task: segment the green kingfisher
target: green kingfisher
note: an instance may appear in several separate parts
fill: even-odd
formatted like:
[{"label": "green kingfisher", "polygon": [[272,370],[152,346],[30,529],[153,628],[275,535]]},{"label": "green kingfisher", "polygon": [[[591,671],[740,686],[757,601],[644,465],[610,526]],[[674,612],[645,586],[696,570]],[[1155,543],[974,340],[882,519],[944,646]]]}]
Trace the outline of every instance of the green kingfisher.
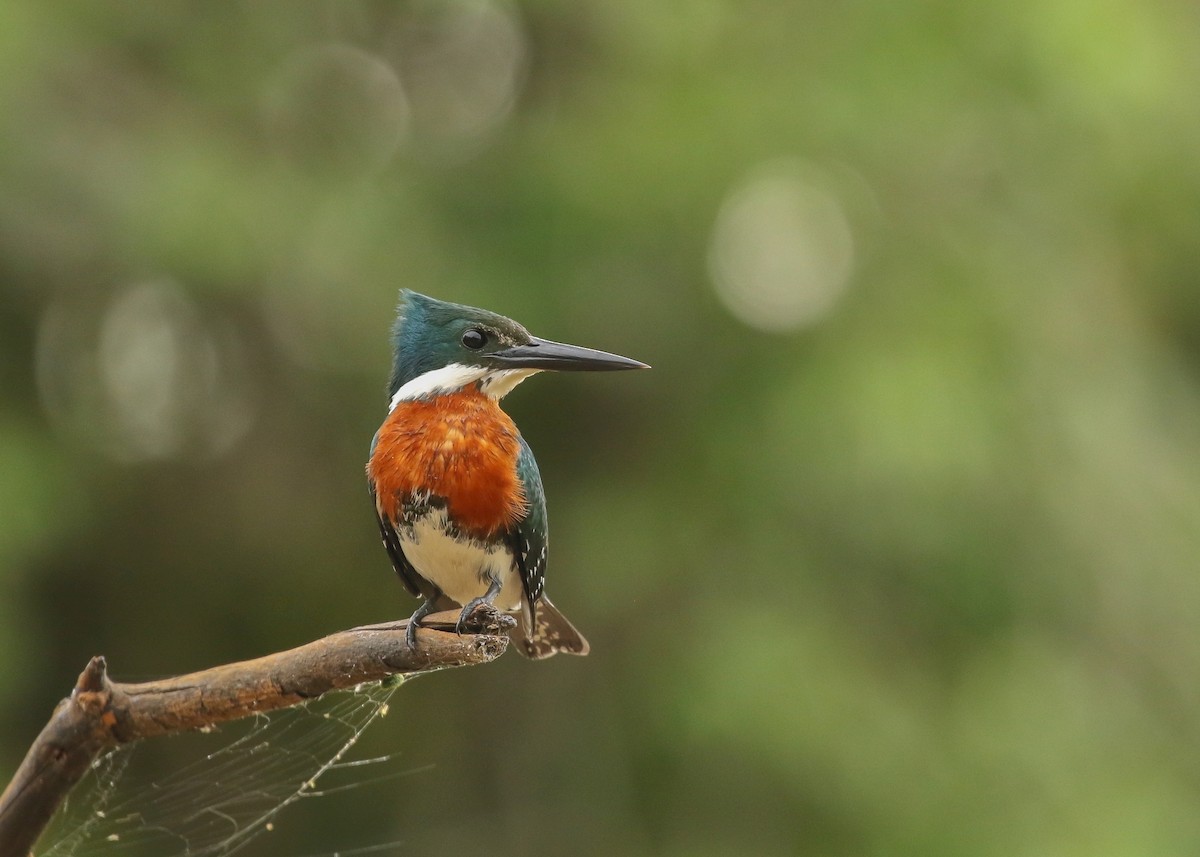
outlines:
[{"label": "green kingfisher", "polygon": [[409,646],[416,646],[415,629],[432,612],[462,606],[458,627],[481,602],[509,612],[521,611],[513,635],[528,658],[541,659],[559,652],[586,655],[590,647],[585,639],[551,602],[545,591],[548,538],[546,507],[541,477],[533,453],[498,401],[529,376],[544,370],[617,370],[649,368],[639,361],[596,350],[536,338],[515,321],[489,311],[435,299],[403,289],[393,333],[394,358],[389,387],[389,413],[372,441],[367,473],[383,543],[405,588],[424,601],[412,615],[406,632]]}]

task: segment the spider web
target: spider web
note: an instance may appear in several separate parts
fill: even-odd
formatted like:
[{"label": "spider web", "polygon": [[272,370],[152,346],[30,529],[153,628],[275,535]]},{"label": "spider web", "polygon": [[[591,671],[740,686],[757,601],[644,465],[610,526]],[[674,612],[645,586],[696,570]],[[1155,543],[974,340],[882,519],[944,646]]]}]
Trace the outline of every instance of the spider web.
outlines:
[{"label": "spider web", "polygon": [[[239,851],[255,838],[274,829],[280,813],[293,804],[347,791],[412,772],[397,769],[395,754],[356,760],[346,758],[369,725],[387,714],[389,700],[402,679],[396,678],[337,692],[286,709],[258,714],[245,720],[171,738],[169,743],[192,741],[201,746],[187,749],[188,763],[155,771],[153,762],[141,764],[149,748],[141,743],[122,746],[95,759],[88,773],[68,797],[37,852],[40,857],[225,857]],[[381,853],[398,843],[328,853],[342,855]]]}]

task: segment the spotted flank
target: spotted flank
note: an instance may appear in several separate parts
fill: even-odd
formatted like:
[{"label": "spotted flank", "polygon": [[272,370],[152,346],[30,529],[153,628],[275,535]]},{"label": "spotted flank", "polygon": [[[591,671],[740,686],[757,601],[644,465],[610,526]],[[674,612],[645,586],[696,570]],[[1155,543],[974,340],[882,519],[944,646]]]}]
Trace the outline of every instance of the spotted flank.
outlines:
[{"label": "spotted flank", "polygon": [[463,537],[447,516],[445,505],[431,506],[423,514],[397,528],[398,541],[405,556],[418,573],[437,584],[444,595],[461,605],[484,594],[492,581],[500,581],[501,589],[494,606],[511,612],[521,608],[524,594],[521,579],[511,550],[504,541]]}]

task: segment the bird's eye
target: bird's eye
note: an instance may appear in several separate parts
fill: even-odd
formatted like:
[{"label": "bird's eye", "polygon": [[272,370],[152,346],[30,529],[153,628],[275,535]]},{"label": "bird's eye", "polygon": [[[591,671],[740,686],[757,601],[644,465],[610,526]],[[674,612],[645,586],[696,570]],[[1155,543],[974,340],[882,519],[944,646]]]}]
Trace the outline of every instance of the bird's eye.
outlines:
[{"label": "bird's eye", "polygon": [[473,350],[478,350],[486,345],[488,338],[486,333],[482,330],[476,328],[472,328],[467,330],[462,334],[461,341],[464,346]]}]

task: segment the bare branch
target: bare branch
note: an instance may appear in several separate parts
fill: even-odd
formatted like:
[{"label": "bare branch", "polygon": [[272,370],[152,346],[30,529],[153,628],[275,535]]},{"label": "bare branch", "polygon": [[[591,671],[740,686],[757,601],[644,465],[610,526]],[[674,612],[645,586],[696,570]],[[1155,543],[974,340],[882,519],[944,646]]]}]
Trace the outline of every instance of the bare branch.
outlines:
[{"label": "bare branch", "polygon": [[513,619],[484,605],[471,616],[469,634],[452,633],[459,614],[455,611],[428,616],[417,631],[417,647],[408,647],[405,635],[408,620],[350,629],[284,652],[159,681],[131,684],[110,681],[103,657],[92,658],[69,697],[61,701],[0,798],[0,857],[21,857],[28,854],[65,796],[86,772],[91,763],[104,749],[144,738],[196,729],[302,703],[331,691],[389,677],[490,662],[505,652]]}]

